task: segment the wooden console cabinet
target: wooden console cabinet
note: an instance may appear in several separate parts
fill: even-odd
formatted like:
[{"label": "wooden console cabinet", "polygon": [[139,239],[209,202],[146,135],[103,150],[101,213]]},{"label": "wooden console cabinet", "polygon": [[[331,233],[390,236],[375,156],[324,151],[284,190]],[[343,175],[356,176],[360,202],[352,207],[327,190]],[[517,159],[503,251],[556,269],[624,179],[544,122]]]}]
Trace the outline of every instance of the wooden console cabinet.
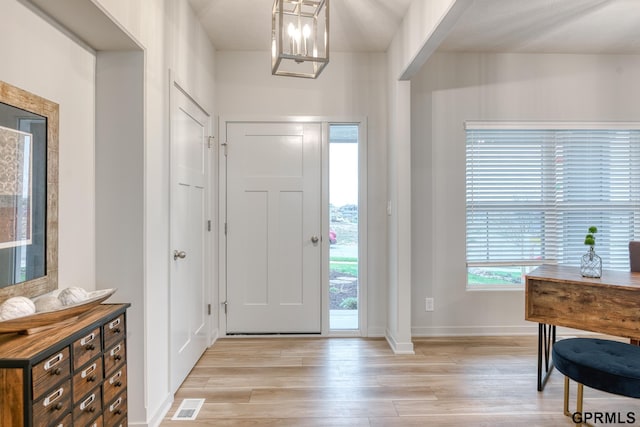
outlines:
[{"label": "wooden console cabinet", "polygon": [[131,304],[101,304],[82,316],[75,322],[30,335],[9,334],[0,335],[0,426],[25,427],[50,427],[85,426],[98,427],[127,426],[126,310]]}]

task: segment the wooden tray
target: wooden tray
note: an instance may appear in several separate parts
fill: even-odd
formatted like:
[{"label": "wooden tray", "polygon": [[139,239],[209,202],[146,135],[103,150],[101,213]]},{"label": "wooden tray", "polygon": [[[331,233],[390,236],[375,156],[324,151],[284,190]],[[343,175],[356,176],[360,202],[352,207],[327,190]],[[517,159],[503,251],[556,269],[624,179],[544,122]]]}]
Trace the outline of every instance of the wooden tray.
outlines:
[{"label": "wooden tray", "polygon": [[90,297],[86,300],[76,304],[68,306],[58,310],[41,312],[26,316],[3,321],[0,321],[0,333],[21,333],[30,334],[55,327],[60,323],[66,323],[74,320],[79,316],[101,303],[115,293],[116,289],[110,289],[100,290],[89,293]]}]

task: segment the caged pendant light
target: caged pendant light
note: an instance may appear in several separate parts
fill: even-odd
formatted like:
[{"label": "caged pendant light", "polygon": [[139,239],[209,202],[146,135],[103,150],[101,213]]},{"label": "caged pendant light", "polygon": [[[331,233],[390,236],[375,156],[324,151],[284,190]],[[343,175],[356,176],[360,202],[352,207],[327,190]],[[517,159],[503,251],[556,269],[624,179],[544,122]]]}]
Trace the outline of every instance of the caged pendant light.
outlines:
[{"label": "caged pendant light", "polygon": [[323,70],[329,61],[329,0],[275,0],[272,12],[272,75],[311,78],[316,78]]}]

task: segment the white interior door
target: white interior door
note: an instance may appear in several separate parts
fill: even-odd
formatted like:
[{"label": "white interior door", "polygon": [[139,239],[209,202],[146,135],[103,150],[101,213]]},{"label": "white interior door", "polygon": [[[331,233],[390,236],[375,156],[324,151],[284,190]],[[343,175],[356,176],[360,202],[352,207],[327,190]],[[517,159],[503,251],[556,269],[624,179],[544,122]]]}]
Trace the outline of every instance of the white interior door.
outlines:
[{"label": "white interior door", "polygon": [[171,270],[170,297],[170,341],[171,389],[175,392],[207,347],[207,325],[208,313],[206,309],[208,298],[206,283],[205,257],[206,253],[205,238],[207,231],[208,174],[209,164],[208,141],[210,121],[209,116],[173,82],[170,102],[171,114],[171,139],[170,146],[171,168],[170,218]]},{"label": "white interior door", "polygon": [[321,333],[321,123],[274,123],[262,122],[258,123],[227,123],[227,311],[227,333]]}]

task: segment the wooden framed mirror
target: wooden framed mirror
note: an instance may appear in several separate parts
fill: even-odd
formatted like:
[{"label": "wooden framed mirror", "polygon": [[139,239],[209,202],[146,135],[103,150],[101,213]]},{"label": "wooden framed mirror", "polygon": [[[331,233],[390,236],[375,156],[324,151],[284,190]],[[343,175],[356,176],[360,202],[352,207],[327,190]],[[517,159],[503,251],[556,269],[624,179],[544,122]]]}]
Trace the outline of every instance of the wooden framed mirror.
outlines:
[{"label": "wooden framed mirror", "polygon": [[58,147],[59,106],[55,103],[6,83],[0,80],[0,303],[13,296],[23,296],[31,298],[58,289]]}]

